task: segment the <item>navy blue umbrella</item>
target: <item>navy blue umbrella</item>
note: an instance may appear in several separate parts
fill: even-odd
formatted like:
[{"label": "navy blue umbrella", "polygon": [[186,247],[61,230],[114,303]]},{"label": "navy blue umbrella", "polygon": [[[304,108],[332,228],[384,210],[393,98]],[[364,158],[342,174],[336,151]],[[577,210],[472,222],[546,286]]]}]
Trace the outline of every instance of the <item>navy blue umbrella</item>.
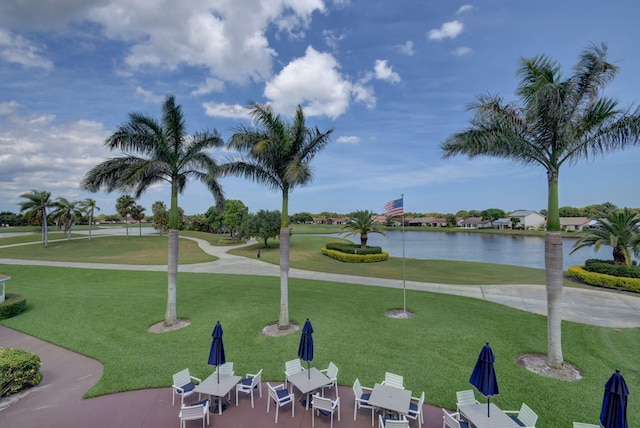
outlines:
[{"label": "navy blue umbrella", "polygon": [[[224,348],[223,339],[222,341],[223,331],[220,322],[218,321],[213,331],[212,335],[213,339],[208,360],[208,364],[218,367],[226,363],[225,353]],[[221,371],[217,370],[218,374],[218,384],[219,382],[219,377]]]},{"label": "navy blue umbrella", "polygon": [[[314,353],[313,336],[312,338],[313,329],[308,317],[303,327],[298,351],[298,357],[304,361],[306,361],[309,369],[309,362],[313,360]],[[310,373],[308,369],[308,375],[310,378]]]},{"label": "navy blue umbrella", "polygon": [[495,357],[491,348],[487,341],[480,354],[470,378],[469,383],[475,387],[478,391],[488,399],[487,406],[487,416],[490,417],[489,406],[491,397],[499,394],[499,390],[494,368]]},{"label": "navy blue umbrella", "polygon": [[600,421],[604,428],[628,428],[627,411],[627,397],[629,393],[625,380],[617,368],[616,371],[610,378],[605,385]]}]

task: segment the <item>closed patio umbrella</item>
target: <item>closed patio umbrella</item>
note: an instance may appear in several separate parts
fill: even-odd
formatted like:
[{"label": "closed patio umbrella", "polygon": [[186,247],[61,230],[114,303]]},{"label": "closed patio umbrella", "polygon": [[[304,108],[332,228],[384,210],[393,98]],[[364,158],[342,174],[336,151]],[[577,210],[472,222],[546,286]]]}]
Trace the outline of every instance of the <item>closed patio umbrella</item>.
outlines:
[{"label": "closed patio umbrella", "polygon": [[[212,335],[213,338],[209,355],[208,364],[218,367],[226,363],[225,353],[224,348],[223,339],[222,341],[223,331],[220,322],[218,321],[215,326]],[[220,370],[217,370],[218,374],[218,384],[219,382]]]},{"label": "closed patio umbrella", "polygon": [[470,378],[469,383],[475,387],[478,391],[488,399],[487,406],[487,416],[490,416],[489,406],[491,397],[499,394],[499,390],[494,368],[495,357],[491,348],[487,341],[480,354]]},{"label": "closed patio umbrella", "polygon": [[[301,360],[306,361],[309,369],[309,362],[313,360],[314,354],[314,347],[312,333],[313,333],[313,329],[309,319],[307,318],[305,323],[303,327],[298,351],[298,356]],[[310,378],[310,371],[307,369],[309,378]]]},{"label": "closed patio umbrella", "polygon": [[624,377],[620,373],[618,368],[610,378],[605,385],[600,421],[603,428],[628,428],[627,411],[627,397],[629,393]]}]

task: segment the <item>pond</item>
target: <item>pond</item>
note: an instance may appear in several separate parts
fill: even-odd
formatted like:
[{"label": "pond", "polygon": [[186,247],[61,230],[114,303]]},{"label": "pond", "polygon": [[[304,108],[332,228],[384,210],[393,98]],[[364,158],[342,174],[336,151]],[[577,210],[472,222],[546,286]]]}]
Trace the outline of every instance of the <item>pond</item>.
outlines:
[{"label": "pond", "polygon": [[[406,258],[468,261],[514,265],[535,268],[544,268],[544,237],[485,233],[404,231],[404,252]],[[594,252],[593,247],[583,248],[570,255],[573,246],[577,239],[563,237],[563,251],[564,255],[563,266],[564,270],[573,265],[583,265],[585,260],[591,258],[612,259],[612,251],[610,247],[602,247],[598,253]],[[373,246],[380,246],[393,257],[403,257],[403,231],[389,231],[389,237],[385,237],[379,234],[369,234],[368,245]],[[360,243],[360,237],[347,238],[355,243]]]}]

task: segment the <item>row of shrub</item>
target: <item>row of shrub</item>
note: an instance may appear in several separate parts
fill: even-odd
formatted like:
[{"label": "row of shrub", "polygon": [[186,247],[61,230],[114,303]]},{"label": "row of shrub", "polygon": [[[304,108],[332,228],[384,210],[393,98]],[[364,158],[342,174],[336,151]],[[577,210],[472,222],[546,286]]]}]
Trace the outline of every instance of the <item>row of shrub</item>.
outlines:
[{"label": "row of shrub", "polygon": [[371,263],[384,261],[388,260],[389,255],[388,252],[382,252],[374,254],[351,254],[336,250],[326,248],[322,248],[322,253],[327,256],[339,261],[349,263]]},{"label": "row of shrub", "polygon": [[570,266],[568,270],[569,275],[573,276],[583,282],[587,284],[615,289],[620,289],[637,292],[640,292],[640,278],[632,278],[616,276],[606,274],[587,271],[586,269],[581,266]]},{"label": "row of shrub", "polygon": [[11,294],[7,293],[5,297],[5,301],[0,304],[0,320],[8,318],[15,316],[19,314],[23,311],[26,306],[26,298],[19,294]]},{"label": "row of shrub", "polygon": [[16,393],[26,388],[38,385],[41,381],[43,376],[40,370],[41,362],[39,356],[35,355],[23,350],[8,348],[0,348],[0,397],[8,396]]},{"label": "row of shrub", "polygon": [[361,255],[376,254],[382,254],[382,248],[378,246],[367,247],[362,250],[361,246],[354,243],[341,243],[335,242],[333,243],[327,243],[325,247],[329,250],[333,250],[338,251],[349,254],[357,254]]},{"label": "row of shrub", "polygon": [[621,277],[634,278],[640,278],[640,266],[615,265],[612,260],[589,259],[585,261],[585,270],[591,272],[604,274]]}]

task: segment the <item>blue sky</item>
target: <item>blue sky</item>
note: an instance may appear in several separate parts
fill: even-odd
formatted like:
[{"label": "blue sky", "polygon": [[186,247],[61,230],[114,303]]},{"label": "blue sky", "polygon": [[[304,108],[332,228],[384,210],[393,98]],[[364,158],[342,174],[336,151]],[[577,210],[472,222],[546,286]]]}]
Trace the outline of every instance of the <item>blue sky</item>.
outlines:
[{"label": "blue sky", "polygon": [[[289,213],[330,211],[342,213],[366,209],[381,213],[386,202],[404,195],[406,211],[454,213],[459,210],[498,208],[506,210],[547,208],[547,187],[545,170],[492,159],[441,158],[439,146],[449,135],[467,127],[470,116],[465,107],[479,94],[498,94],[511,101],[518,81],[515,74],[520,58],[545,53],[559,62],[567,77],[581,52],[590,42],[609,44],[609,59],[621,68],[605,94],[617,98],[623,106],[637,106],[639,101],[640,56],[638,52],[640,5],[635,1],[566,0],[521,2],[509,0],[460,1],[386,0],[176,0],[5,0],[0,3],[0,211],[18,212],[19,195],[33,188],[75,200],[93,197],[103,213],[114,213],[117,194],[89,193],[79,190],[78,183],[89,169],[113,154],[106,151],[102,143],[134,110],[159,118],[163,97],[171,92],[184,110],[189,133],[215,127],[226,140],[240,123],[249,123],[244,107],[250,101],[272,104],[278,113],[290,118],[296,105],[303,105],[310,126],[335,130],[330,145],[313,160],[314,182],[291,193]],[[637,169],[640,159],[639,147],[573,166],[565,166],[560,174],[560,205],[581,206],[609,201],[619,206],[640,207]],[[241,199],[251,211],[280,209],[281,194],[242,179],[226,178],[221,180],[227,199]],[[204,213],[215,202],[202,186],[192,182],[179,200],[187,214]],[[170,201],[168,187],[159,186],[148,191],[139,201],[149,211],[154,200]],[[234,154],[221,149],[211,154],[221,161]]]}]

